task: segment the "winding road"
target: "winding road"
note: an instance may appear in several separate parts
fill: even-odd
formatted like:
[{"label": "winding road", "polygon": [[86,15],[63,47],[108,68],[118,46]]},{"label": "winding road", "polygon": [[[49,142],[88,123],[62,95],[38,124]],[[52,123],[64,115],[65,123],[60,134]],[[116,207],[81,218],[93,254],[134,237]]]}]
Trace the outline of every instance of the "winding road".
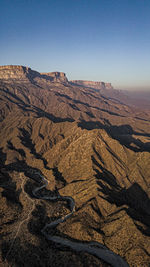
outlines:
[{"label": "winding road", "polygon": [[102,244],[98,242],[91,241],[86,243],[74,241],[69,240],[62,237],[57,236],[53,235],[48,235],[47,230],[57,226],[58,224],[62,223],[68,219],[70,217],[71,217],[75,210],[75,202],[73,198],[69,196],[59,196],[61,195],[49,197],[51,196],[40,196],[36,194],[41,190],[41,189],[46,188],[49,182],[39,173],[38,174],[41,178],[43,185],[33,190],[33,195],[37,198],[38,198],[46,200],[65,200],[69,203],[70,213],[50,223],[45,225],[43,229],[41,231],[43,235],[44,235],[46,239],[54,242],[63,246],[68,247],[76,251],[77,252],[86,252],[97,257],[98,258],[103,260],[114,267],[129,267],[128,263],[123,260],[123,258],[110,250],[105,246]]},{"label": "winding road", "polygon": [[[62,237],[54,235],[47,234],[47,230],[53,228],[67,220],[75,211],[75,202],[73,198],[69,196],[63,196],[59,195],[55,196],[40,196],[40,195],[39,191],[46,187],[48,185],[49,181],[43,177],[40,173],[35,173],[37,176],[37,174],[41,177],[42,186],[38,187],[33,190],[33,194],[37,199],[50,200],[64,200],[68,202],[70,211],[67,215],[63,216],[56,220],[51,222],[51,223],[45,225],[43,229],[41,231],[45,238],[58,244],[65,247],[68,247],[77,252],[85,252],[95,256],[100,259],[104,260],[107,263],[114,267],[129,267],[128,263],[123,260],[123,258],[117,254],[107,248],[107,247],[100,243],[95,241],[84,242],[80,241],[72,241]],[[33,210],[34,210],[35,206],[34,200],[32,199],[26,194],[26,197],[32,202],[32,206],[27,216],[22,220],[17,228],[16,232],[10,247],[5,258],[5,262],[6,264],[6,260],[12,249],[17,236],[24,222],[29,220]],[[25,181],[23,180],[21,184],[21,188],[23,193],[25,193],[24,189],[24,185]],[[9,265],[7,261],[8,267]]]}]

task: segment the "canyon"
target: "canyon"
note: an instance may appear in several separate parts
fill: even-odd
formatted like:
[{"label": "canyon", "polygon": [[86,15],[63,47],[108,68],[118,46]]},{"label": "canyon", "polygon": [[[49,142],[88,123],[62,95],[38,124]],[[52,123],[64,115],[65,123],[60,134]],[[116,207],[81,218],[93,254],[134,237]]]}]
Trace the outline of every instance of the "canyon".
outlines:
[{"label": "canyon", "polygon": [[[104,254],[104,248],[130,266],[149,266],[150,254],[150,230],[150,193],[149,189],[150,175],[150,108],[144,109],[130,99],[129,95],[114,89],[111,83],[75,80],[70,82],[64,72],[54,72],[42,73],[23,66],[8,65],[10,66],[0,66],[0,194],[1,201],[0,214],[0,232],[1,236],[0,247],[0,266],[88,266],[116,266],[92,251],[100,251]],[[44,227],[50,225],[55,227]]]}]

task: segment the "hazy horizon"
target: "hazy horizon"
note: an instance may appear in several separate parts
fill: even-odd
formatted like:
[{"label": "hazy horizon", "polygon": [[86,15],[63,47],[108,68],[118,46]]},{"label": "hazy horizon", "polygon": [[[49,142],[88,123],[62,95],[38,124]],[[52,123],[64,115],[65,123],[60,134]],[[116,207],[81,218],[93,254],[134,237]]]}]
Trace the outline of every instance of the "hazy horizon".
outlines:
[{"label": "hazy horizon", "polygon": [[150,45],[150,1],[133,0],[119,1],[115,0],[105,1],[94,0],[94,4],[91,0],[74,1],[64,0],[49,1],[33,0],[24,0],[20,1],[2,0],[1,5],[0,29],[1,39],[0,50],[1,48],[0,65],[21,65],[30,67],[35,70],[42,72],[62,71],[65,72],[69,80],[88,80],[110,82],[117,89],[137,89],[150,90],[150,53],[149,49]]}]

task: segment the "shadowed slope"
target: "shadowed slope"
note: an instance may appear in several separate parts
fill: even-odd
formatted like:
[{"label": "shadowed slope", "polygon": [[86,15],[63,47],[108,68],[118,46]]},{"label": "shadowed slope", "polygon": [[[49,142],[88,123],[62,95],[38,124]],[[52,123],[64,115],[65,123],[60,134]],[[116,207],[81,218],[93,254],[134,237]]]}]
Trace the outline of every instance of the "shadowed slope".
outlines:
[{"label": "shadowed slope", "polygon": [[[99,261],[94,257],[86,253],[77,255],[74,251],[46,240],[41,234],[41,229],[46,224],[68,214],[68,204],[64,201],[43,201],[40,196],[50,196],[59,195],[72,197],[76,203],[76,209],[73,215],[57,227],[56,234],[73,242],[82,241],[86,243],[95,241],[99,242],[126,260],[130,266],[149,266],[149,208],[150,138],[150,112],[146,112],[123,103],[117,93],[111,95],[110,89],[108,95],[101,90],[78,86],[62,81],[55,81],[42,74],[44,77],[34,77],[35,83],[29,79],[25,82],[19,80],[10,82],[0,81],[0,128],[0,165],[1,169],[0,182],[2,224],[0,229],[1,233],[1,251],[2,267],[6,262],[6,257],[9,264],[16,266],[24,265],[24,255],[29,266],[35,262],[35,266],[60,265],[71,266],[108,266],[103,262]],[[39,192],[39,198],[36,199],[32,192],[40,181],[37,172],[41,174],[49,181],[48,187]]]}]

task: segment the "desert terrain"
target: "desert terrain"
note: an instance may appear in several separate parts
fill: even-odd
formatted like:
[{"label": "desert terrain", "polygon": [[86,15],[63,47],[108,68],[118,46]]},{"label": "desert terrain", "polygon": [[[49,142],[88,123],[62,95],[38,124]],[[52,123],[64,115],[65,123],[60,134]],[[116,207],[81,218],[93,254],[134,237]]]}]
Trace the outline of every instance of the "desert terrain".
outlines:
[{"label": "desert terrain", "polygon": [[59,72],[40,73],[27,67],[11,66],[0,66],[0,199],[1,203],[0,208],[0,266],[85,266],[149,266],[150,258],[150,193],[149,188],[150,184],[150,108],[148,104],[139,105],[140,100],[122,91],[115,90],[110,83],[74,80],[69,82],[65,73]]}]

